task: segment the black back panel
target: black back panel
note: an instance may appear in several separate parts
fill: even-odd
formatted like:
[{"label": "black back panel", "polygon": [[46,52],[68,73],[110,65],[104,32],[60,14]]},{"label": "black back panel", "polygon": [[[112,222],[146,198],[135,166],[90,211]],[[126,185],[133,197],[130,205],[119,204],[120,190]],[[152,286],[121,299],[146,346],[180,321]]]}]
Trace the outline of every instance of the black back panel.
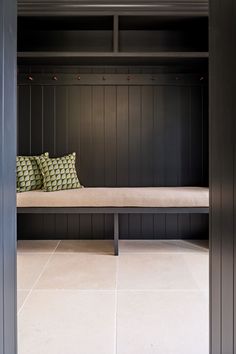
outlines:
[{"label": "black back panel", "polygon": [[[46,150],[53,156],[59,156],[75,151],[77,155],[77,168],[82,185],[89,187],[104,186],[108,187],[137,186],[208,186],[208,128],[207,105],[207,88],[202,76],[187,73],[179,75],[169,73],[148,75],[143,68],[135,68],[135,72],[130,72],[127,67],[127,76],[123,67],[121,73],[107,68],[89,68],[86,73],[81,73],[80,80],[75,81],[76,73],[58,74],[53,82],[51,74],[32,74],[33,81],[27,81],[27,74],[22,72],[19,79],[18,98],[19,105],[18,122],[18,154],[39,154]],[[191,237],[194,222],[201,226],[204,216],[188,216],[187,232],[182,230],[183,216],[137,216],[122,217],[121,225],[122,233],[125,237],[151,237],[159,235],[166,237],[186,234]],[[81,236],[102,235],[106,238],[113,233],[105,221],[112,225],[110,216],[65,216],[65,222],[55,216],[55,224],[52,228],[53,237],[56,237],[57,222],[64,224],[59,228],[63,235],[74,235],[79,223]],[[78,220],[75,225],[71,226],[69,219]],[[45,218],[45,216],[34,216],[33,219]],[[39,235],[43,235],[44,231],[38,228]],[[29,228],[27,235],[35,232]],[[31,225],[39,224],[33,221]],[[102,77],[103,84],[99,83]]]}]

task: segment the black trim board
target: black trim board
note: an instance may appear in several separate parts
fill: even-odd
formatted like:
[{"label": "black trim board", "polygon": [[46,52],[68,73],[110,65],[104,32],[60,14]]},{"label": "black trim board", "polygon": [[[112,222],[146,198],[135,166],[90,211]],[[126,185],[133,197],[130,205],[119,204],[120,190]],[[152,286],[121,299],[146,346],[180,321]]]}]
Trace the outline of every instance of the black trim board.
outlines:
[{"label": "black trim board", "polygon": [[209,214],[209,207],[18,207],[16,211],[20,214],[51,214],[49,213],[56,214],[101,214],[153,214],[157,213],[160,214],[178,214],[182,213],[193,214]]},{"label": "black trim board", "polygon": [[207,87],[208,75],[206,74],[177,73],[161,74],[152,73],[148,74],[132,73],[134,74],[114,74],[105,72],[100,74],[96,73],[90,73],[86,74],[82,73],[79,70],[73,74],[65,73],[25,73],[18,73],[18,86],[26,85],[37,86],[37,85],[54,86],[66,85],[71,86],[97,85],[104,86],[119,85],[138,86],[136,85],[145,86],[158,86],[156,85],[166,86],[170,85],[175,86],[196,86]]}]

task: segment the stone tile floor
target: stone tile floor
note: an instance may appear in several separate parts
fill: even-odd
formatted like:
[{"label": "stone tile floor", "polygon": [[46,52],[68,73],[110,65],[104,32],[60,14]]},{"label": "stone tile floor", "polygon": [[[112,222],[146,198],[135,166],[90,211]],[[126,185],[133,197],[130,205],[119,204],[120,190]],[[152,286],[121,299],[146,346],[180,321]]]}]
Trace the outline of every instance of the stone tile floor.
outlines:
[{"label": "stone tile floor", "polygon": [[120,253],[118,257],[113,256],[113,245],[111,241],[18,241],[18,337],[19,354],[137,354],[208,354],[208,335],[208,289],[209,257],[207,243],[203,241],[135,241],[120,241]]}]

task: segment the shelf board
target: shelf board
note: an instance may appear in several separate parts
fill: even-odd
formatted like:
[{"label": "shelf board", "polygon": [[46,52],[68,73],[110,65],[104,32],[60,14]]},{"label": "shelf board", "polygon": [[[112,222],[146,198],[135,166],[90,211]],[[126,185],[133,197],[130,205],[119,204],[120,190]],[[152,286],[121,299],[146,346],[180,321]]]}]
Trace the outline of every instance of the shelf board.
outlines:
[{"label": "shelf board", "polygon": [[187,58],[185,59],[192,58],[208,58],[209,55],[208,52],[96,52],[48,52],[18,52],[18,58],[31,58],[35,59],[46,58],[163,58],[161,59],[170,58],[176,59]]},{"label": "shelf board", "polygon": [[25,64],[29,65],[34,64],[71,65],[125,65],[123,64],[132,65],[147,65],[154,64],[152,65],[179,64],[191,64],[196,62],[205,64],[208,57],[208,52],[153,52],[149,53],[145,52],[134,52],[132,53],[122,52],[50,52],[18,52],[18,64]]}]

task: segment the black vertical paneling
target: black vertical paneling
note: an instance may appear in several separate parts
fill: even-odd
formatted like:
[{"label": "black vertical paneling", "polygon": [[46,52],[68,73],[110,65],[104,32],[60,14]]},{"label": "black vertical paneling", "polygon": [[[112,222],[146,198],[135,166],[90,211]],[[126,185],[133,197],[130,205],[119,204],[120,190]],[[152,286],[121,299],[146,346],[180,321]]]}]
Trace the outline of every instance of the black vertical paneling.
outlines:
[{"label": "black vertical paneling", "polygon": [[104,239],[105,237],[105,215],[94,214],[93,216],[92,214],[91,224],[92,222],[92,228],[93,234],[92,232],[93,239]]},{"label": "black vertical paneling", "polygon": [[164,186],[165,172],[164,166],[165,162],[165,145],[163,144],[163,140],[165,132],[164,117],[165,104],[164,93],[164,89],[161,85],[157,87],[154,87],[154,137],[155,135],[154,144],[154,149],[155,153],[154,158],[154,185]]},{"label": "black vertical paneling", "polygon": [[105,115],[105,186],[109,187],[110,186],[115,186],[117,183],[116,177],[117,175],[117,164],[116,160],[117,142],[117,119],[116,115],[117,109],[116,95],[117,95],[116,91],[116,87],[110,86],[105,87],[104,107]]},{"label": "black vertical paneling", "polygon": [[129,186],[133,187],[140,185],[141,177],[141,116],[142,112],[141,87],[139,86],[135,86],[133,87],[129,87],[129,103],[128,132],[129,144],[128,148],[129,166]]},{"label": "black vertical paneling", "polygon": [[39,86],[32,86],[31,89],[31,112],[30,110],[31,119],[30,132],[31,130],[30,148],[30,152],[32,155],[37,154],[35,155],[42,153],[43,149],[43,87]]},{"label": "black vertical paneling", "polygon": [[80,215],[80,225],[79,234],[82,239],[92,239],[93,237],[93,228],[92,221],[93,215],[89,214],[82,214],[84,215]]},{"label": "black vertical paneling", "polygon": [[[104,104],[105,98],[104,87],[100,86],[94,86],[92,89],[92,140],[93,158],[91,162],[91,170],[93,174],[93,177],[97,184],[97,186],[105,186],[105,158],[109,153],[109,146],[107,150],[105,139],[105,111]],[[107,119],[110,119],[109,114]]]},{"label": "black vertical paneling", "polygon": [[20,154],[25,155],[29,154],[31,153],[30,149],[31,145],[31,87],[29,86],[19,86],[18,95],[18,150]]},{"label": "black vertical paneling", "polygon": [[16,293],[17,289],[16,282],[16,179],[15,175],[16,163],[16,138],[17,134],[16,113],[17,106],[16,91],[16,33],[17,35],[16,22],[17,15],[16,8],[16,1],[12,0],[2,0],[0,3],[0,354],[17,354],[17,316]]},{"label": "black vertical paneling", "polygon": [[202,117],[203,136],[202,143],[203,149],[202,147],[203,156],[203,160],[202,177],[203,185],[208,186],[209,184],[209,133],[209,121],[208,117],[209,113],[209,96],[208,91],[206,87],[202,87],[202,97],[203,99],[202,104],[202,108],[203,112]]},{"label": "black vertical paneling", "polygon": [[[191,106],[190,113],[190,140],[191,142],[190,147],[191,175],[191,179],[195,185],[202,182],[202,174],[201,176],[203,165],[202,167],[203,161],[202,151],[203,147],[202,140],[199,145],[199,136],[202,136],[202,126],[203,122],[202,115],[202,90],[198,87],[192,87],[190,91],[190,102]],[[198,149],[194,148],[198,145]]]},{"label": "black vertical paneling", "polygon": [[[52,214],[44,214],[43,217],[43,229],[42,233],[47,236],[48,239],[53,239],[54,237],[55,230],[56,226],[56,216]],[[42,235],[39,235],[39,239],[40,237]]]},{"label": "black vertical paneling", "polygon": [[[43,98],[44,86],[32,86],[30,89],[31,104],[30,107],[30,134],[31,132],[30,139],[30,154],[35,155],[40,155],[43,151],[43,109],[44,103]],[[42,215],[33,215],[30,220],[30,224],[33,229],[35,226],[36,233],[36,237],[40,239],[40,235],[44,233],[43,232],[44,216]]]},{"label": "black vertical paneling", "polygon": [[181,86],[181,81],[179,85],[134,86],[95,86],[58,85],[54,86],[42,85],[19,85],[19,153],[40,153],[47,150],[52,155],[59,156],[76,150],[77,156],[77,166],[82,182],[86,186],[150,186],[207,185],[208,173],[208,146],[207,97],[206,90],[200,85]]},{"label": "black vertical paneling", "polygon": [[80,86],[79,102],[78,109],[80,122],[79,126],[80,132],[80,152],[79,156],[80,160],[80,168],[81,182],[86,186],[93,186],[92,164],[93,159],[92,142],[92,87],[90,86]]},{"label": "black vertical paneling", "polygon": [[[142,90],[141,100],[142,98],[141,106],[141,147],[141,185],[148,186],[153,186],[155,182],[154,179],[154,161],[156,153],[153,147],[153,141],[155,141],[154,122],[154,87],[144,86]],[[154,224],[153,215],[142,215],[141,220],[141,235],[149,238],[153,236],[154,232]]]},{"label": "black vertical paneling", "polygon": [[[136,186],[141,185],[141,130],[142,108],[142,88],[139,86],[135,86],[133,87],[129,87],[129,115],[128,120],[129,124],[128,129],[129,144],[128,148],[129,164],[129,186],[133,187]],[[140,238],[141,230],[141,215],[136,214],[134,215],[129,215],[129,222],[128,226],[129,234],[130,238]]]},{"label": "black vertical paneling", "polygon": [[235,331],[236,318],[235,305],[236,264],[235,259],[235,188],[236,183],[235,178],[235,158],[236,154],[235,147],[236,85],[236,71],[235,67],[236,55],[235,39],[236,33],[236,9],[234,0],[211,0],[210,5],[210,16],[211,20],[210,27],[210,196],[211,200],[210,207],[210,228],[211,250],[211,342],[211,354],[222,354],[227,353],[232,354],[236,352]]},{"label": "black vertical paneling", "polygon": [[[179,80],[174,79],[173,84],[163,85],[151,85],[149,80],[146,85],[110,85],[90,85],[54,83],[45,85],[28,84],[19,86],[19,120],[19,153],[27,154],[48,151],[51,156],[59,156],[73,151],[77,152],[77,168],[81,182],[85,186],[151,186],[206,185],[207,177],[207,146],[208,142],[207,115],[207,105],[203,98],[208,99],[201,82],[185,85]],[[76,215],[37,215],[30,217],[25,231],[19,215],[20,235],[30,237],[71,238],[97,238],[112,237],[112,221],[110,216],[96,215],[92,216]],[[121,237],[128,238],[176,237],[177,232],[182,237],[190,238],[202,230],[201,234],[205,233],[204,222],[193,215],[193,223],[182,217],[163,215],[122,215],[120,225]],[[131,71],[133,75],[151,71],[146,68],[135,67],[135,68],[118,68],[117,72],[123,74]],[[112,73],[113,68],[81,68],[80,73]]]},{"label": "black vertical paneling", "polygon": [[142,238],[146,238],[151,239],[154,237],[154,215],[150,214],[146,214],[141,216],[141,234]]},{"label": "black vertical paneling", "polygon": [[128,134],[129,130],[129,118],[128,116],[129,112],[129,108],[128,104],[129,100],[129,90],[128,86],[118,86],[117,89],[117,186],[128,186],[129,181],[128,177],[129,169],[129,161],[128,150],[129,138]]},{"label": "black vertical paneling", "polygon": [[154,122],[154,100],[153,87],[144,86],[143,88],[142,86],[141,99],[141,140],[140,138],[141,150],[140,158],[141,162],[141,184],[145,186],[154,186],[154,180],[153,161],[156,157],[155,156],[155,151],[153,148],[153,141],[155,141]]},{"label": "black vertical paneling", "polygon": [[55,123],[54,121],[55,129],[55,139],[56,155],[58,156],[62,156],[68,153],[68,123],[69,125],[68,118],[69,111],[68,98],[68,87],[62,86],[58,87],[56,87],[55,100]]},{"label": "black vertical paneling", "polygon": [[159,238],[158,237],[165,239],[166,237],[166,214],[159,214],[155,215],[154,216],[154,232],[155,238]]},{"label": "black vertical paneling", "polygon": [[177,237],[178,233],[178,215],[176,214],[166,214],[166,238],[173,239]]},{"label": "black vertical paneling", "polygon": [[67,235],[69,239],[77,239],[79,235],[79,215],[77,214],[73,215],[73,214],[69,215],[68,216],[68,224]]},{"label": "black vertical paneling", "polygon": [[165,104],[163,117],[164,121],[164,130],[162,136],[164,139],[162,143],[164,147],[164,166],[159,167],[162,169],[164,168],[165,173],[164,178],[164,185],[172,186],[179,185],[179,172],[180,160],[179,147],[180,141],[179,137],[180,125],[180,107],[181,93],[177,87],[165,87],[164,90],[165,99],[164,102],[171,102],[171,104]]},{"label": "black vertical paneling", "polygon": [[[56,156],[62,156],[68,153],[68,139],[69,111],[68,92],[69,88],[65,86],[59,86],[61,87],[56,87],[55,92],[55,103],[54,126],[55,132],[54,130],[55,148]],[[55,231],[59,238],[63,238],[67,235],[68,231],[68,215],[56,215],[55,218],[56,219],[55,226]]]},{"label": "black vertical paneling", "polygon": [[[187,214],[179,214],[178,219],[178,231],[180,236],[181,234],[183,238],[187,238],[190,234],[191,236],[190,227],[190,222],[191,215]],[[198,237],[199,239],[199,234]]]},{"label": "black vertical paneling", "polygon": [[[55,104],[55,88],[52,86],[45,86],[43,90],[43,127],[42,146],[42,150],[49,152],[51,156],[52,155],[54,154],[54,148],[55,144],[54,137],[54,132]],[[21,89],[24,88],[23,86]]]},{"label": "black vertical paneling", "polygon": [[[68,144],[68,152],[76,152],[76,162],[79,175],[80,175],[80,130],[79,124],[78,99],[80,98],[79,87],[77,86],[68,87],[68,123],[67,127],[68,131],[68,136],[67,140]],[[68,234],[70,238],[77,238],[79,233],[79,215],[70,214],[67,218],[68,228]]]}]

